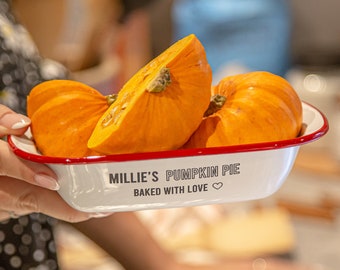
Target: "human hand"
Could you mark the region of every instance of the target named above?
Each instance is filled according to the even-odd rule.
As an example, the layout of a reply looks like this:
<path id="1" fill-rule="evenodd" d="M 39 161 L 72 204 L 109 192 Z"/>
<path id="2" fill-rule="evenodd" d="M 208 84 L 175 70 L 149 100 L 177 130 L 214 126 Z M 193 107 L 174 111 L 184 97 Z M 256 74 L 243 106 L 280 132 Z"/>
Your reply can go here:
<path id="1" fill-rule="evenodd" d="M 56 191 L 59 187 L 56 174 L 47 166 L 18 158 L 11 150 L 6 141 L 0 139 L 0 221 L 19 216 L 35 212 L 40 212 L 56 218 L 70 222 L 77 222 L 86 220 L 96 215 L 78 211 L 69 206 L 59 195 Z M 4 105 L 0 105 L 0 138 L 4 137 L 8 135 L 23 135 L 31 123 L 30 119 L 23 115 L 14 112 Z"/>

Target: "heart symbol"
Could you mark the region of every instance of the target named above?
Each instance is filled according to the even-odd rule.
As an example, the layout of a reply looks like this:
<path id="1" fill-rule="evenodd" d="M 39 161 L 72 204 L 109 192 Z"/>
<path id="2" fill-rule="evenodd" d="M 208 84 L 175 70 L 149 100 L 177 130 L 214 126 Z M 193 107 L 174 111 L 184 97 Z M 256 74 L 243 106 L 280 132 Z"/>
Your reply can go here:
<path id="1" fill-rule="evenodd" d="M 218 190 L 222 188 L 223 184 L 222 182 L 215 182 L 217 183 L 213 183 L 212 186 L 214 189 Z"/>

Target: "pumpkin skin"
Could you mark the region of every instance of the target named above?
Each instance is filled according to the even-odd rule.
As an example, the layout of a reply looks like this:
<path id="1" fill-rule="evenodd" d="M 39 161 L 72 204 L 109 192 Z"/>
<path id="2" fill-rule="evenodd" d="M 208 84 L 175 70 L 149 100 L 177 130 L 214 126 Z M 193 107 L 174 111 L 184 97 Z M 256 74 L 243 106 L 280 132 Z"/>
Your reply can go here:
<path id="1" fill-rule="evenodd" d="M 257 71 L 248 73 L 225 77 L 217 85 L 212 87 L 212 96 L 219 94 L 226 97 L 226 101 L 219 110 L 205 117 L 199 127 L 184 146 L 184 148 L 198 148 L 247 144 L 290 139 L 298 136 L 302 126 L 302 106 L 301 101 L 293 88 L 286 80 L 281 77 L 268 72 Z"/>
<path id="2" fill-rule="evenodd" d="M 197 128 L 210 101 L 210 93 L 212 77 L 212 72 L 207 60 L 204 48 L 195 35 L 190 35 L 178 41 L 138 71 L 121 89 L 116 100 L 99 120 L 88 143 L 89 148 L 101 153 L 108 154 L 147 152 L 177 149 L 183 145 Z"/>
<path id="3" fill-rule="evenodd" d="M 89 86 L 80 82 L 75 81 L 71 80 L 52 80 L 50 81 L 43 82 L 35 86 L 31 91 L 27 98 L 27 115 L 30 117 L 37 109 L 48 101 L 55 97 L 60 95 L 64 95 L 72 93 L 78 93 L 82 92 L 85 94 L 95 92 L 95 96 L 98 91 Z"/>
<path id="4" fill-rule="evenodd" d="M 82 157 L 96 155 L 100 154 L 87 148 L 87 142 L 100 116 L 105 112 L 109 105 L 106 97 L 96 90 L 80 82 L 64 80 L 50 80 L 42 83 L 33 88 L 27 99 L 27 111 L 32 123 L 31 126 L 33 137 L 40 152 L 46 156 L 61 157 Z"/>

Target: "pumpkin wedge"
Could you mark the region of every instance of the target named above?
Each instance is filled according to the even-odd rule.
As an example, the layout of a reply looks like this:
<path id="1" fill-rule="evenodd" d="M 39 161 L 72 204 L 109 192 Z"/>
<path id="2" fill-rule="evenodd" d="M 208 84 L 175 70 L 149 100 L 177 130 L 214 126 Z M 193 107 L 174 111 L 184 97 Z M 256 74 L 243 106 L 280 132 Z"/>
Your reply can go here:
<path id="1" fill-rule="evenodd" d="M 33 88 L 27 99 L 27 111 L 32 123 L 31 128 L 34 140 L 40 152 L 44 155 L 58 157 L 81 157 L 100 154 L 87 148 L 87 142 L 98 120 L 107 109 L 111 101 L 96 90 L 89 86 L 79 82 L 64 80 L 50 80 L 42 83 Z"/>
<path id="2" fill-rule="evenodd" d="M 235 76 L 229 76 L 221 80 L 216 86 L 212 87 L 212 97 L 210 105 L 201 124 L 183 148 L 197 148 L 246 144 L 290 139 L 298 136 L 302 126 L 302 104 L 297 94 L 290 84 L 283 78 L 268 72 L 257 71 L 244 74 L 240 74 Z"/>
<path id="3" fill-rule="evenodd" d="M 192 34 L 179 40 L 137 72 L 123 87 L 119 92 L 116 100 L 99 120 L 88 143 L 88 148 L 101 153 L 108 154 L 129 153 L 177 149 L 183 145 L 197 128 L 210 101 L 210 92 L 212 77 L 211 69 L 207 61 L 204 48 L 196 36 Z"/>

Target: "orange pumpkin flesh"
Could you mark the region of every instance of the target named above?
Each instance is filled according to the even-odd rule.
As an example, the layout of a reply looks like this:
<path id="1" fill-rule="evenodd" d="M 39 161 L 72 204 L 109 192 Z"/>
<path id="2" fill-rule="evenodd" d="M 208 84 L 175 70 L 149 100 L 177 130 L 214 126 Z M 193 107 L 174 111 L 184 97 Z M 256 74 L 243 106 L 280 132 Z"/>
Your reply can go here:
<path id="1" fill-rule="evenodd" d="M 299 98 L 295 91 L 287 81 L 281 77 L 267 72 L 258 71 L 227 77 L 220 81 L 218 85 L 212 88 L 212 95 L 220 95 L 226 98 L 225 102 L 220 109 L 210 115 L 205 117 L 199 127 L 185 145 L 184 148 L 196 148 L 235 145 L 290 139 L 298 136 L 302 125 L 302 106 Z"/>
<path id="2" fill-rule="evenodd" d="M 169 150 L 179 148 L 186 142 L 199 125 L 209 102 L 212 76 L 210 67 L 207 61 L 204 49 L 198 39 L 193 35 L 189 35 L 170 47 L 140 70 L 127 82 L 119 93 L 117 99 L 99 120 L 88 143 L 89 148 L 101 153 L 110 154 Z"/>
<path id="3" fill-rule="evenodd" d="M 87 148 L 87 142 L 100 116 L 106 111 L 109 106 L 107 98 L 94 89 L 82 83 L 70 81 L 62 81 L 57 80 L 45 82 L 33 88 L 27 100 L 28 112 L 32 122 L 31 130 L 37 146 L 42 154 L 49 156 L 68 157 L 81 157 L 100 154 Z"/>

